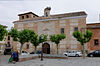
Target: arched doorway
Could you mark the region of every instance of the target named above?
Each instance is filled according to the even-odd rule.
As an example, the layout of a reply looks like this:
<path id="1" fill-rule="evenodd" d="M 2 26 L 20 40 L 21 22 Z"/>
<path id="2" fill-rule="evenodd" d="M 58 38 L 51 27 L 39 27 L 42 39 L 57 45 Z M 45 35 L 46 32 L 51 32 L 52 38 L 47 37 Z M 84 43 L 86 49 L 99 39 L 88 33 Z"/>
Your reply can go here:
<path id="1" fill-rule="evenodd" d="M 44 43 L 42 46 L 43 53 L 50 54 L 50 45 L 48 43 Z"/>

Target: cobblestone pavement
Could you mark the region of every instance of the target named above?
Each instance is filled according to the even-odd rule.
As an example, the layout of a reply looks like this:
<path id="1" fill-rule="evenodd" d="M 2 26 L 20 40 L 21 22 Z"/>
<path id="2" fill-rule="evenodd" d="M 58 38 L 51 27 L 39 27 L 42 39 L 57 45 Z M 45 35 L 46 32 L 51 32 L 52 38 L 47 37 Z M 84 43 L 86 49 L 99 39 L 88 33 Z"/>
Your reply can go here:
<path id="1" fill-rule="evenodd" d="M 9 56 L 0 56 L 1 61 L 0 66 L 100 66 L 100 57 L 90 58 L 87 57 L 86 59 L 82 59 L 82 57 L 70 57 L 67 59 L 66 60 L 62 59 L 45 59 L 42 61 L 40 61 L 40 58 L 33 60 L 26 61 L 22 62 L 17 62 L 16 64 L 10 63 L 8 63 L 8 60 Z"/>

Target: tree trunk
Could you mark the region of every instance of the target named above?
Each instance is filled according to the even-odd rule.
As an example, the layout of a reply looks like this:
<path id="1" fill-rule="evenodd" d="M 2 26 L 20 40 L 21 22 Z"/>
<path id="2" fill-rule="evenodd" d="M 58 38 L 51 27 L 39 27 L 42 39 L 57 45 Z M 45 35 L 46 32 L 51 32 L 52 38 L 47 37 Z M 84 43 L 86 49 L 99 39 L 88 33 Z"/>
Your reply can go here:
<path id="1" fill-rule="evenodd" d="M 14 46 L 13 48 L 14 44 L 13 46 L 14 42 L 13 40 L 12 47 L 12 52 L 14 52 Z"/>
<path id="2" fill-rule="evenodd" d="M 57 55 L 58 53 L 58 43 L 57 45 Z"/>
<path id="3" fill-rule="evenodd" d="M 82 57 L 83 55 L 83 59 L 85 59 L 85 48 L 83 43 L 82 45 L 82 49 L 83 53 Z"/>
<path id="4" fill-rule="evenodd" d="M 35 46 L 35 53 L 36 55 L 37 46 Z"/>
<path id="5" fill-rule="evenodd" d="M 20 55 L 22 52 L 21 53 L 22 50 L 22 45 L 23 47 L 22 43 L 20 49 Z"/>

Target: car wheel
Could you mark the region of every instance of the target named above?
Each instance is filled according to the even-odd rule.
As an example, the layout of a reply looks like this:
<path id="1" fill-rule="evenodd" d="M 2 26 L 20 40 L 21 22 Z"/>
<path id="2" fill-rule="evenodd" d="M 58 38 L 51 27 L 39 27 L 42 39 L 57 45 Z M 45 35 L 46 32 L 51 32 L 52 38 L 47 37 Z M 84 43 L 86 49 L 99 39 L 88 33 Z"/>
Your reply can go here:
<path id="1" fill-rule="evenodd" d="M 79 57 L 79 55 L 77 54 L 74 56 Z"/>
<path id="2" fill-rule="evenodd" d="M 90 56 L 91 57 L 93 57 L 92 53 Z"/>
<path id="3" fill-rule="evenodd" d="M 67 54 L 63 54 L 66 56 L 67 56 Z"/>

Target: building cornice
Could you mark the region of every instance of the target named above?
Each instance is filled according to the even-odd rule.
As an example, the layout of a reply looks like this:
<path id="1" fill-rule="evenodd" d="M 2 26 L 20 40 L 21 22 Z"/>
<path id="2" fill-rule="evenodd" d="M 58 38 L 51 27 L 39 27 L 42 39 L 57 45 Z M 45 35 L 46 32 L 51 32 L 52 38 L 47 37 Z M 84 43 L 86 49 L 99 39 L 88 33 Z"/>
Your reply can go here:
<path id="1" fill-rule="evenodd" d="M 17 21 L 13 22 L 14 24 L 25 23 L 33 22 L 37 22 L 50 21 L 60 20 L 69 19 L 73 19 L 82 18 L 86 18 L 88 16 L 86 15 L 82 15 L 84 16 L 80 16 L 68 17 L 56 18 L 50 18 L 37 20 L 31 20 L 19 21 L 15 22 Z"/>

